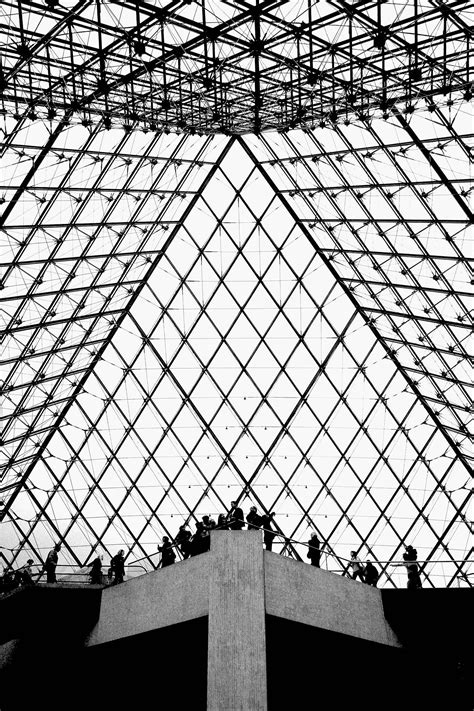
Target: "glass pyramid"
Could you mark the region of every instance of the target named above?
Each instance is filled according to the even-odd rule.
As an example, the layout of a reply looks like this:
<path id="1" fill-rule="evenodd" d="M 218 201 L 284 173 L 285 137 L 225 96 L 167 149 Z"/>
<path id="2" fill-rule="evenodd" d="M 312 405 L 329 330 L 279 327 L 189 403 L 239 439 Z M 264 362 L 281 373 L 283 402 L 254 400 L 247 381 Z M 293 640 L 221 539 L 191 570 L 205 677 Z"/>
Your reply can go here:
<path id="1" fill-rule="evenodd" d="M 323 31 L 339 59 L 359 17 L 359 33 L 375 12 L 353 3 L 328 3 L 291 3 L 285 20 L 283 3 L 250 3 L 202 3 L 214 19 L 197 28 L 197 3 L 181 3 L 157 21 L 169 34 L 129 30 L 131 78 L 104 92 L 91 86 L 124 74 L 114 49 L 92 71 L 90 53 L 136 20 L 133 7 L 150 29 L 156 20 L 146 3 L 123 3 L 123 17 L 105 22 L 103 12 L 118 13 L 119 3 L 87 3 L 65 24 L 71 4 L 49 1 L 42 12 L 41 33 L 36 6 L 22 2 L 23 18 L 10 8 L 13 54 L 4 47 L 1 188 L 1 381 L 0 558 L 15 567 L 31 556 L 38 566 L 54 543 L 61 541 L 63 562 L 76 566 L 126 548 L 127 561 L 151 569 L 157 565 L 156 547 L 163 535 L 175 536 L 179 525 L 228 510 L 231 500 L 275 514 L 275 526 L 282 537 L 273 549 L 304 561 L 310 532 L 316 530 L 324 544 L 324 567 L 344 573 L 350 549 L 379 563 L 386 587 L 406 585 L 399 562 L 406 543 L 417 547 L 426 586 L 472 585 L 472 356 L 471 352 L 473 111 L 468 81 L 444 93 L 434 64 L 430 94 L 414 77 L 426 54 L 410 55 L 410 96 L 404 78 L 394 70 L 385 89 L 386 105 L 374 96 L 386 69 L 377 64 L 357 102 L 340 88 L 327 87 L 327 65 L 289 106 L 289 93 L 303 86 L 297 67 L 319 55 L 295 35 L 283 36 L 283 25 L 300 28 L 302 14 L 312 11 L 311 28 Z M 199 68 L 207 100 L 216 86 L 217 66 L 233 97 L 225 124 L 221 107 L 197 111 L 192 87 L 183 95 L 185 55 L 188 77 Z M 144 58 L 136 42 L 163 43 L 175 53 L 162 63 L 169 75 L 148 89 L 136 88 Z M 451 15 L 420 2 L 423 23 L 399 17 L 400 26 L 436 33 L 437 21 L 458 27 Z M 458 52 L 449 65 L 453 82 L 469 54 L 462 25 L 448 36 Z M 91 36 L 68 39 L 76 64 L 84 67 L 73 82 L 63 66 L 70 59 L 59 39 L 88 25 Z M 335 76 L 362 69 L 356 61 L 333 67 Z M 371 52 L 379 62 L 385 44 L 371 36 Z M 443 42 L 428 44 L 438 62 Z M 345 34 L 334 33 L 343 12 Z M 403 65 L 393 45 L 390 61 Z M 48 65 L 55 78 L 45 90 Z M 60 85 L 75 95 L 59 98 Z M 222 64 L 211 63 L 210 45 Z M 79 102 L 92 90 L 87 109 Z M 158 92 L 162 107 L 152 114 Z M 254 95 L 257 78 L 263 98 Z M 284 107 L 279 92 L 286 81 Z M 360 36 L 359 52 L 369 51 Z M 402 91 L 405 111 L 396 103 Z"/>

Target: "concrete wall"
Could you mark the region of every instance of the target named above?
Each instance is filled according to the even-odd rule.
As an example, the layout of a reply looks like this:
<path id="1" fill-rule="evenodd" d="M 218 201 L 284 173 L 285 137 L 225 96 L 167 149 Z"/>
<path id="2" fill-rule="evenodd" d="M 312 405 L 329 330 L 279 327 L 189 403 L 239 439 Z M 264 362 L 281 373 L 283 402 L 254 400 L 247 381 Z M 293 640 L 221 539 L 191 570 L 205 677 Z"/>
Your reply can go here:
<path id="1" fill-rule="evenodd" d="M 176 624 L 208 615 L 210 561 L 211 553 L 206 553 L 187 560 L 130 580 L 103 590 L 99 621 L 89 637 L 88 646 L 97 645 Z"/>
<path id="2" fill-rule="evenodd" d="M 386 622 L 380 591 L 358 581 L 354 581 L 273 553 L 265 552 L 265 601 L 267 614 L 373 642 L 394 646 L 399 646 L 396 636 Z"/>
<path id="3" fill-rule="evenodd" d="M 238 617 L 243 636 L 250 633 L 254 624 L 264 640 L 264 631 L 259 628 L 261 612 L 278 617 L 370 641 L 392 646 L 399 646 L 396 636 L 386 622 L 380 590 L 261 549 L 261 532 L 243 531 L 218 531 L 212 533 L 212 547 L 210 552 L 103 590 L 99 622 L 91 633 L 88 644 L 92 646 L 209 615 L 210 598 L 218 615 L 208 621 L 217 636 L 221 627 L 226 632 L 233 619 Z M 236 644 L 240 633 L 236 628 L 232 633 Z M 257 617 L 252 621 L 248 618 L 253 608 Z"/>
<path id="4" fill-rule="evenodd" d="M 264 580 L 263 549 L 260 531 L 217 531 L 212 533 L 211 547 L 213 556 L 209 582 L 208 670 L 207 699 L 207 711 L 266 711 L 267 703 Z"/>
<path id="5" fill-rule="evenodd" d="M 107 703 L 115 708 L 152 708 L 172 690 L 178 709 L 192 707 L 194 711 L 282 711 L 305 708 L 308 700 L 316 707 L 344 710 L 353 700 L 347 684 L 369 678 L 371 697 L 363 690 L 361 698 L 366 711 L 398 711 L 400 704 L 409 711 L 425 708 L 454 708 L 458 711 L 472 711 L 472 634 L 472 589 L 381 591 L 294 560 L 263 551 L 260 531 L 212 532 L 210 552 L 104 590 L 100 604 L 100 590 L 64 590 L 59 587 L 26 589 L 0 600 L 0 629 L 9 632 L 0 643 L 0 706 L 3 711 L 22 711 L 37 704 L 38 693 L 54 669 L 55 698 L 47 699 L 52 711 L 62 711 L 65 701 L 69 711 L 81 710 L 87 697 L 87 707 L 95 710 L 87 682 L 101 669 L 108 678 L 120 677 L 107 692 Z M 405 649 L 401 655 L 400 645 L 385 618 L 382 602 L 384 598 L 387 617 L 399 632 Z M 430 677 L 440 681 L 428 689 L 418 680 Z M 83 639 L 100 615 L 100 616 L 84 652 Z M 330 704 L 320 701 L 325 690 L 331 692 Z M 97 711 L 103 711 L 103 696 L 97 696 Z M 83 694 L 76 693 L 77 679 L 82 680 Z M 141 673 L 153 683 L 143 685 Z M 386 693 L 395 680 L 395 692 Z"/>

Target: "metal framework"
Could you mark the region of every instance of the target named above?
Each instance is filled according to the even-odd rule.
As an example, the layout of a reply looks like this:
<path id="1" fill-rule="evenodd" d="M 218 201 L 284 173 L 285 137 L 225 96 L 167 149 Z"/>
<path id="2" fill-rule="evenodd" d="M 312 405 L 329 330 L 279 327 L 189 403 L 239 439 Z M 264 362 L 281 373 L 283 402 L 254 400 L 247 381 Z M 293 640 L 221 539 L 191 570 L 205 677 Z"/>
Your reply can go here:
<path id="1" fill-rule="evenodd" d="M 1 6 L 0 83 L 2 143 L 0 241 L 1 393 L 0 556 L 13 565 L 32 555 L 39 563 L 54 541 L 62 540 L 67 563 L 83 564 L 97 548 L 108 554 L 126 546 L 130 560 L 150 556 L 162 534 L 174 536 L 181 521 L 227 510 L 231 498 L 275 514 L 277 528 L 291 539 L 307 541 L 309 529 L 317 529 L 334 566 L 344 569 L 351 548 L 382 562 L 385 585 L 401 584 L 392 562 L 400 559 L 404 543 L 417 544 L 428 585 L 469 584 L 472 567 L 472 356 L 470 352 L 473 215 L 472 7 L 467 2 L 297 2 L 267 1 L 136 2 L 7 0 Z M 302 558 L 303 548 L 282 545 L 287 553 Z"/>
<path id="2" fill-rule="evenodd" d="M 175 127 L 191 132 L 240 134 L 271 129 L 282 130 L 299 126 L 313 127 L 357 114 L 362 117 L 400 107 L 409 115 L 422 99 L 434 110 L 438 100 L 451 106 L 457 97 L 472 98 L 472 69 L 469 60 L 472 37 L 472 10 L 468 1 L 412 0 L 405 2 L 333 0 L 329 2 L 273 0 L 190 0 L 165 2 L 82 0 L 77 2 L 5 0 L 1 11 L 5 33 L 0 81 L 6 109 L 18 118 L 54 120 L 60 115 L 73 116 L 87 125 L 102 116 L 107 125 L 142 125 L 153 129 Z"/>

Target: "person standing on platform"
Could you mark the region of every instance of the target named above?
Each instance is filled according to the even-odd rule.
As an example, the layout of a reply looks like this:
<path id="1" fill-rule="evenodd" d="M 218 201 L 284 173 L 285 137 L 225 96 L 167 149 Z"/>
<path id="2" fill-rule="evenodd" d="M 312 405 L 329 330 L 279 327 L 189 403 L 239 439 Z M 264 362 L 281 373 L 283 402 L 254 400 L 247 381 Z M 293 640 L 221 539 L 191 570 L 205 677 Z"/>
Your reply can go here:
<path id="1" fill-rule="evenodd" d="M 110 560 L 110 566 L 113 578 L 112 584 L 114 585 L 122 583 L 124 580 L 125 573 L 124 560 L 124 550 L 122 549 Z"/>
<path id="2" fill-rule="evenodd" d="M 160 567 L 163 568 L 168 566 L 174 564 L 176 556 L 171 543 L 168 536 L 163 536 L 162 545 L 158 546 L 158 550 L 161 554 L 161 560 Z"/>
<path id="3" fill-rule="evenodd" d="M 377 587 L 377 582 L 379 578 L 379 573 L 376 567 L 369 561 L 367 561 L 365 566 L 364 573 L 365 583 L 373 587 Z"/>
<path id="4" fill-rule="evenodd" d="M 258 515 L 256 506 L 251 506 L 249 513 L 246 518 L 248 526 L 248 530 L 256 530 L 260 528 L 261 524 L 261 517 Z"/>
<path id="5" fill-rule="evenodd" d="M 191 532 L 187 529 L 185 525 L 181 525 L 177 534 L 174 540 L 178 547 L 185 561 L 191 554 L 191 545 L 190 541 L 191 537 Z"/>
<path id="6" fill-rule="evenodd" d="M 350 564 L 352 567 L 353 572 L 352 573 L 352 579 L 355 580 L 358 578 L 363 582 L 365 582 L 364 577 L 364 569 L 362 564 L 355 551 L 351 551 L 351 560 Z"/>
<path id="7" fill-rule="evenodd" d="M 215 527 L 216 529 L 216 524 L 215 520 L 210 517 L 209 515 L 202 516 L 202 520 L 205 530 L 209 531 L 214 529 Z"/>
<path id="8" fill-rule="evenodd" d="M 320 568 L 320 559 L 321 555 L 320 542 L 316 533 L 317 532 L 312 532 L 310 539 L 308 542 L 308 550 L 307 557 L 310 559 L 311 565 Z"/>
<path id="9" fill-rule="evenodd" d="M 273 512 L 269 514 L 265 514 L 261 516 L 261 526 L 264 532 L 264 545 L 266 550 L 272 551 L 272 545 L 276 534 L 272 528 L 273 518 L 275 514 Z"/>
<path id="10" fill-rule="evenodd" d="M 194 556 L 206 552 L 208 549 L 208 544 L 210 539 L 209 532 L 205 530 L 204 525 L 202 521 L 196 521 L 196 530 L 192 538 L 190 546 L 191 556 Z"/>
<path id="11" fill-rule="evenodd" d="M 412 547 L 414 546 L 408 545 L 403 556 L 407 571 L 407 589 L 417 589 L 422 587 L 421 579 L 419 573 L 419 567 L 417 561 L 417 550 Z"/>
<path id="12" fill-rule="evenodd" d="M 18 571 L 21 586 L 22 585 L 33 585 L 34 583 L 32 576 L 32 566 L 34 562 L 33 559 L 29 559 L 26 564 Z"/>
<path id="13" fill-rule="evenodd" d="M 90 580 L 90 584 L 94 584 L 99 585 L 103 584 L 102 567 L 102 556 L 97 556 L 89 565 L 91 569 L 89 575 Z"/>
<path id="14" fill-rule="evenodd" d="M 45 567 L 47 578 L 46 583 L 56 583 L 56 568 L 58 561 L 58 554 L 61 549 L 61 544 L 56 544 L 53 549 L 49 552 L 45 563 Z"/>
<path id="15" fill-rule="evenodd" d="M 228 528 L 227 517 L 226 515 L 222 513 L 218 515 L 217 525 L 217 529 L 222 530 L 227 530 Z"/>
<path id="16" fill-rule="evenodd" d="M 228 516 L 229 526 L 230 530 L 242 530 L 244 526 L 244 517 L 243 510 L 237 506 L 237 501 L 231 501 L 231 508 Z"/>

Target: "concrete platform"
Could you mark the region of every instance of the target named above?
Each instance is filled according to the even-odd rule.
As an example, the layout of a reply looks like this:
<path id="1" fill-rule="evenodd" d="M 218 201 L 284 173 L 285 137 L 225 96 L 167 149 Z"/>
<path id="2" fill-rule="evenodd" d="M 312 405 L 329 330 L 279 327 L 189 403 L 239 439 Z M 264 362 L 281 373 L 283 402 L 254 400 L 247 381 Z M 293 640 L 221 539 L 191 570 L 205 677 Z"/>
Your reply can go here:
<path id="1" fill-rule="evenodd" d="M 461 711 L 472 711 L 474 695 L 469 679 L 474 670 L 472 609 L 474 601 L 472 589 L 382 591 L 263 550 L 260 531 L 213 531 L 210 552 L 104 590 L 84 588 L 75 592 L 58 587 L 28 589 L 14 601 L 0 600 L 0 704 L 1 711 L 16 711 L 38 704 L 34 691 L 53 673 L 55 693 L 48 701 L 48 709 L 104 709 L 104 697 L 72 695 L 78 680 L 107 679 L 106 705 L 116 709 L 145 708 L 203 711 L 287 711 L 309 706 L 334 711 L 359 703 L 367 711 L 451 708 Z M 32 688 L 21 686 L 26 673 Z M 17 695 L 18 686 L 22 687 L 21 703 Z"/>
<path id="2" fill-rule="evenodd" d="M 263 550 L 260 531 L 244 531 L 212 531 L 211 551 L 178 564 L 103 590 L 99 621 L 90 636 L 88 644 L 93 646 L 205 616 L 213 617 L 235 596 L 233 615 L 243 615 L 257 597 L 262 601 L 259 610 L 260 619 L 266 614 L 385 645 L 399 647 L 399 642 L 385 619 L 381 591 L 358 582 Z"/>

